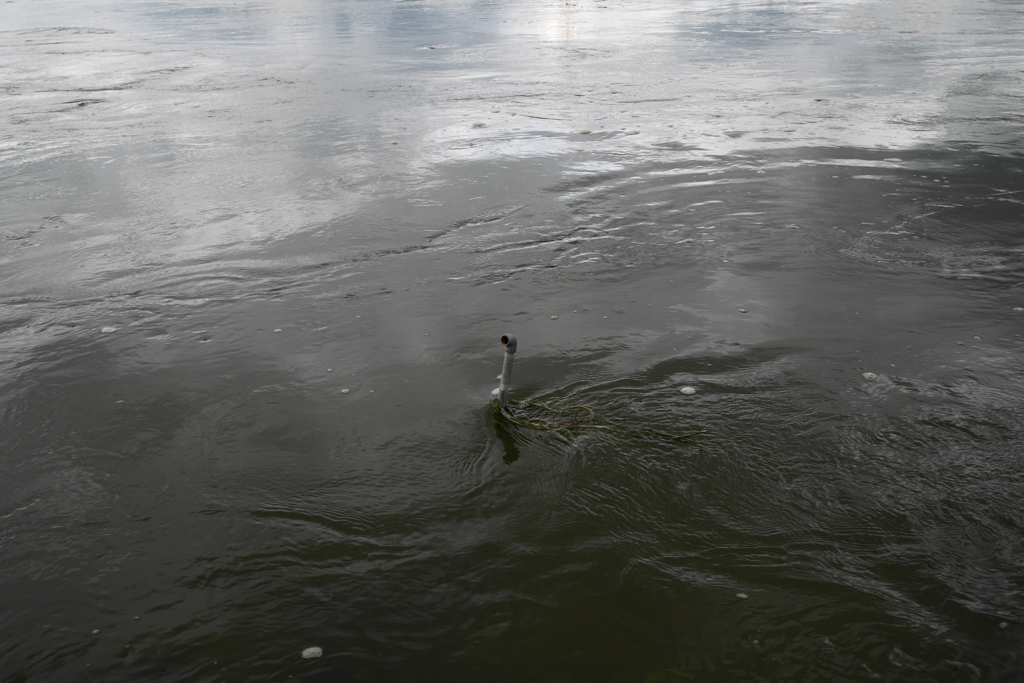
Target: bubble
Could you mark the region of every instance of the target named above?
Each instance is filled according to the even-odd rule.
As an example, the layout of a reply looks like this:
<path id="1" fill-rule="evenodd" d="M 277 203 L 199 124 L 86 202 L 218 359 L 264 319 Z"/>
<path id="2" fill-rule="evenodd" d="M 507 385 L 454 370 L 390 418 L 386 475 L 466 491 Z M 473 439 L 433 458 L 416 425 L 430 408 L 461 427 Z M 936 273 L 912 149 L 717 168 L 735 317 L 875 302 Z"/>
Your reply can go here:
<path id="1" fill-rule="evenodd" d="M 317 658 L 321 657 L 323 653 L 322 649 L 319 647 L 310 647 L 303 650 L 301 654 L 302 658 L 306 659 Z"/>
<path id="2" fill-rule="evenodd" d="M 874 373 L 870 372 L 866 372 L 861 375 L 866 380 L 873 381 L 878 379 L 878 375 Z"/>

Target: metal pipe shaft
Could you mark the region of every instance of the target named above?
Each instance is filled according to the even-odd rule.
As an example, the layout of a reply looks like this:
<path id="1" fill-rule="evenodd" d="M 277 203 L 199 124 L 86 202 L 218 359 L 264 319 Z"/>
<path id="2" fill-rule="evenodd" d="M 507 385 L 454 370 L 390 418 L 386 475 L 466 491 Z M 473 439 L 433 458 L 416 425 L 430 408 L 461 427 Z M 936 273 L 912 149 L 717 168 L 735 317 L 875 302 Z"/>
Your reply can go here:
<path id="1" fill-rule="evenodd" d="M 517 342 L 515 336 L 506 334 L 501 337 L 501 344 L 504 346 L 505 352 L 498 394 L 498 404 L 502 409 L 506 409 L 508 404 L 508 394 L 511 383 L 511 377 L 513 362 L 513 358 L 517 348 Z"/>

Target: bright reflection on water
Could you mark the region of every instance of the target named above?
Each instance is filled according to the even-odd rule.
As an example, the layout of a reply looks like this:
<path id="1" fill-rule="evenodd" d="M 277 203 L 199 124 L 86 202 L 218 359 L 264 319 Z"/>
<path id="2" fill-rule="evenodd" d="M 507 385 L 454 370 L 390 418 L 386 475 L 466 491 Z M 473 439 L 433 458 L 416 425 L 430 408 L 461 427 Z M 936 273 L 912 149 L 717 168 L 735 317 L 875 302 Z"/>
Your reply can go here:
<path id="1" fill-rule="evenodd" d="M 1012 681 L 1024 670 L 1024 360 L 1021 354 L 1024 317 L 1024 6 L 1007 0 L 759 2 L 492 1 L 152 2 L 12 0 L 0 13 L 0 680 L 53 681 Z M 512 396 L 588 405 L 600 419 L 642 429 L 571 434 L 496 430 L 487 407 L 506 331 L 519 337 Z M 653 435 L 698 430 L 708 435 L 682 445 Z"/>

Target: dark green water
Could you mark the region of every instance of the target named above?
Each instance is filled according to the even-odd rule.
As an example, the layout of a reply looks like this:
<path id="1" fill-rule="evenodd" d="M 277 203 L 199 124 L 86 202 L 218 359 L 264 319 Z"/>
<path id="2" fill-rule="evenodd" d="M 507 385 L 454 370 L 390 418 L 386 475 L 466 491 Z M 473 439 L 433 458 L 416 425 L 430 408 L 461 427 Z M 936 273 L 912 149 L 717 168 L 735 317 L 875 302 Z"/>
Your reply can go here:
<path id="1" fill-rule="evenodd" d="M 448 1 L 148 2 L 17 0 L 0 8 L 0 681 L 430 681 L 461 682 L 1024 681 L 1024 4 L 986 0 L 799 2 Z M 507 331 L 519 337 L 511 397 L 588 405 L 600 419 L 642 431 L 587 430 L 562 440 L 550 432 L 496 430 L 488 406 Z M 683 444 L 651 434 L 701 430 L 707 434 Z"/>

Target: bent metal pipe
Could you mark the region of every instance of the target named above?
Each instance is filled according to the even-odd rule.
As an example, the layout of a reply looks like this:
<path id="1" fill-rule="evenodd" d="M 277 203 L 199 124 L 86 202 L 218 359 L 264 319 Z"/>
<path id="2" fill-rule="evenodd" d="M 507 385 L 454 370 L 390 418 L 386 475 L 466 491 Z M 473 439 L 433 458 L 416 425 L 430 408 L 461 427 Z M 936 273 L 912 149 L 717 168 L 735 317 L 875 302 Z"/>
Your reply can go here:
<path id="1" fill-rule="evenodd" d="M 512 334 L 503 334 L 500 340 L 505 349 L 505 353 L 500 381 L 498 396 L 498 403 L 501 409 L 507 409 L 508 403 L 508 394 L 511 382 L 511 377 L 513 362 L 513 358 L 517 348 L 517 340 Z"/>

